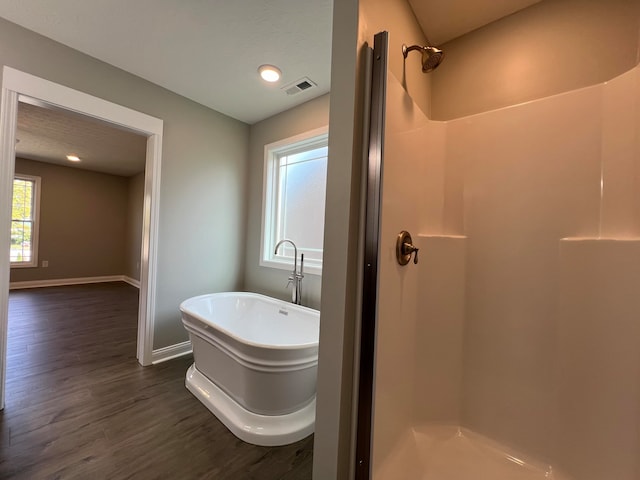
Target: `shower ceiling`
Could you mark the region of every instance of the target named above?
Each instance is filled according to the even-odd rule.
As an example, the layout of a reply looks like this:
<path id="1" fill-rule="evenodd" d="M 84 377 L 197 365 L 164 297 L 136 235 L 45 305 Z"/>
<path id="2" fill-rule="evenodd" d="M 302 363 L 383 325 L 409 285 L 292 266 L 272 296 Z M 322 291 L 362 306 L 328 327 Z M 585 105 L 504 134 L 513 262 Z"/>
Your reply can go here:
<path id="1" fill-rule="evenodd" d="M 330 87 L 332 0 L 238 0 L 232 1 L 130 0 L 1 0 L 0 8 L 1 17 L 138 76 L 227 115 L 248 123 L 254 123 L 328 92 Z M 434 44 L 439 44 L 533 4 L 535 0 L 408 0 L 424 30 Z M 283 77 L 279 85 L 265 85 L 258 76 L 256 68 L 265 63 L 275 64 L 283 71 Z M 278 88 L 304 77 L 312 79 L 319 87 L 294 95 L 287 95 Z"/>
<path id="2" fill-rule="evenodd" d="M 439 45 L 506 16 L 540 2 L 542 0 L 445 0 L 408 0 L 420 25 L 432 44 Z"/>

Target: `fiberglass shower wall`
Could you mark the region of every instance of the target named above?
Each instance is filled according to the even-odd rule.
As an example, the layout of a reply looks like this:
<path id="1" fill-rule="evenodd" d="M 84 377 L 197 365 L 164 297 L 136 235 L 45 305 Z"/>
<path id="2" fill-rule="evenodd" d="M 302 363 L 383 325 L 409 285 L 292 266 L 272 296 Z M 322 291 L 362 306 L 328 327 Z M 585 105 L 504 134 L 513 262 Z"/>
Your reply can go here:
<path id="1" fill-rule="evenodd" d="M 634 191 L 637 177 L 640 85 L 637 68 L 610 82 L 509 108 L 447 122 L 448 158 L 460 165 L 464 173 L 465 231 L 467 235 L 465 348 L 462 417 L 464 425 L 568 471 L 575 479 L 590 480 L 609 478 L 636 480 L 638 476 L 640 386 L 640 320 L 640 241 L 634 231 Z M 627 230 L 614 237 L 602 237 L 602 229 L 611 219 L 606 217 L 605 201 L 620 204 L 615 217 L 627 217 Z M 632 120 L 632 135 L 627 127 L 609 128 L 623 119 Z M 617 187 L 607 192 L 602 186 L 616 183 Z"/>
<path id="2" fill-rule="evenodd" d="M 408 58 L 403 69 L 394 69 L 393 56 L 402 57 L 395 44 L 408 43 L 405 26 L 388 25 L 390 43 L 386 106 L 379 271 L 379 293 L 372 451 L 373 478 L 394 478 L 400 470 L 410 478 L 419 478 L 428 466 L 420 427 L 430 424 L 460 425 L 563 471 L 575 480 L 639 480 L 640 472 L 640 207 L 640 69 L 631 66 L 605 78 L 576 76 L 573 88 L 545 95 L 545 72 L 534 66 L 518 69 L 532 60 L 526 39 L 503 38 L 511 47 L 522 44 L 521 56 L 502 57 L 507 64 L 493 88 L 507 88 L 499 101 L 512 97 L 521 101 L 488 107 L 474 103 L 472 115 L 462 113 L 464 101 L 450 107 L 448 116 L 436 96 L 455 93 L 446 61 L 457 62 L 457 72 L 464 72 L 459 45 L 455 45 L 431 80 L 433 109 L 446 122 L 429 120 L 422 92 L 412 93 L 416 84 L 408 70 L 419 70 L 419 58 Z M 594 2 L 584 2 L 584 9 L 575 12 L 576 31 L 595 32 L 589 27 L 614 18 L 619 31 L 635 26 L 633 51 L 637 51 L 638 19 L 599 14 Z M 418 265 L 399 266 L 395 259 L 395 239 L 399 230 L 409 230 L 420 251 Z M 532 21 L 540 31 L 559 22 L 541 6 L 512 19 L 523 32 Z M 458 42 L 471 42 L 492 30 L 495 35 L 514 31 L 498 22 Z M 570 31 L 552 30 L 552 35 L 568 52 L 575 37 Z M 530 96 L 523 104 L 515 83 L 526 74 Z M 619 1 L 608 5 L 626 7 L 637 2 Z M 364 13 L 376 11 L 373 1 Z M 370 13 L 368 25 L 378 27 Z"/>

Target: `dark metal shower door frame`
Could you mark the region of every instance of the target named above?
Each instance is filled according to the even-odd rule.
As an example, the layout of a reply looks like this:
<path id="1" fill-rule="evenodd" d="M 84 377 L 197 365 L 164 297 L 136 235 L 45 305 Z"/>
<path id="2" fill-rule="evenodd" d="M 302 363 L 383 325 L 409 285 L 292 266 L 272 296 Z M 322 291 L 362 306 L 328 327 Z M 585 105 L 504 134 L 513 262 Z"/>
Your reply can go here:
<path id="1" fill-rule="evenodd" d="M 375 372 L 375 353 L 378 295 L 378 269 L 380 233 L 381 198 L 386 98 L 387 76 L 388 32 L 384 31 L 374 35 L 373 61 L 371 89 L 368 154 L 366 186 L 366 205 L 364 233 L 364 252 L 360 344 L 357 423 L 356 439 L 355 480 L 368 480 L 371 476 L 371 460 L 373 399 Z"/>

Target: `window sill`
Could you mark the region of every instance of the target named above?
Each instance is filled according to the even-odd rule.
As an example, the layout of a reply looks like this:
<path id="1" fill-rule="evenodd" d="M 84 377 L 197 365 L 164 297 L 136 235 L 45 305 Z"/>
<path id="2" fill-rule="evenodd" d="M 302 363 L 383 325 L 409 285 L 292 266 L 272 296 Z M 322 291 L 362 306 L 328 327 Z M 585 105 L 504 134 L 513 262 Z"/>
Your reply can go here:
<path id="1" fill-rule="evenodd" d="M 10 265 L 10 269 L 19 268 L 17 269 L 26 268 L 36 268 L 39 266 L 35 263 L 11 263 Z"/>

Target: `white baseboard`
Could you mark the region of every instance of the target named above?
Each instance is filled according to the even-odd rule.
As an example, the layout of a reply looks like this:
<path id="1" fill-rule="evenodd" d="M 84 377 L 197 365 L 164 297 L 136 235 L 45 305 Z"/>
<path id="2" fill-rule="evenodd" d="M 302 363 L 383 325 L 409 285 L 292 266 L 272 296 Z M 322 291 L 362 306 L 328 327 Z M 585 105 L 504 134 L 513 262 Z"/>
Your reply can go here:
<path id="1" fill-rule="evenodd" d="M 190 341 L 186 341 L 158 349 L 152 351 L 152 364 L 156 364 L 189 354 L 192 352 L 192 346 Z"/>
<path id="2" fill-rule="evenodd" d="M 124 275 L 115 275 L 111 276 L 84 277 L 78 278 L 54 279 L 32 281 L 10 282 L 9 286 L 9 290 L 20 289 L 37 288 L 59 286 L 84 284 L 99 283 L 122 281 L 126 281 Z"/>
<path id="3" fill-rule="evenodd" d="M 130 285 L 135 287 L 139 289 L 140 287 L 140 281 L 131 277 L 124 275 L 123 277 L 122 275 L 122 280 Z"/>

